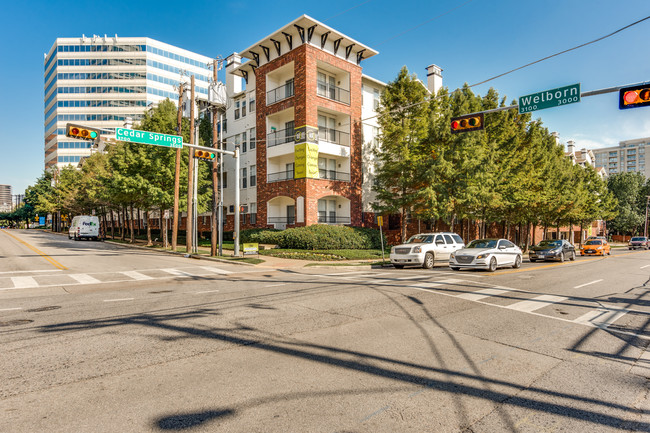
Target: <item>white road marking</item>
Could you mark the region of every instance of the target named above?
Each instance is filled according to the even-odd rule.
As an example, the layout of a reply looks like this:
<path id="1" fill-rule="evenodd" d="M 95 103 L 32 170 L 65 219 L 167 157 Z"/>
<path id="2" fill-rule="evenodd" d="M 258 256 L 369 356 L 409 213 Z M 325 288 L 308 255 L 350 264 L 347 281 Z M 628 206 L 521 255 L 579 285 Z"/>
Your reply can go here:
<path id="1" fill-rule="evenodd" d="M 580 285 L 573 287 L 575 289 L 580 288 L 603 281 L 603 279 L 598 279 L 600 280 L 591 281 L 591 282 Z"/>
<path id="2" fill-rule="evenodd" d="M 449 278 L 448 279 L 438 280 L 439 283 L 443 283 L 452 284 L 464 282 L 465 281 L 461 279 Z"/>
<path id="3" fill-rule="evenodd" d="M 176 276 L 184 276 L 189 277 L 196 276 L 196 274 L 194 274 L 184 271 L 180 271 L 182 270 L 167 268 L 169 269 L 162 269 L 160 270 Z"/>
<path id="4" fill-rule="evenodd" d="M 367 271 L 352 271 L 348 272 L 334 273 L 326 274 L 322 274 L 318 276 L 323 276 L 327 277 L 328 276 L 332 276 L 347 275 L 354 274 L 367 273 Z"/>
<path id="5" fill-rule="evenodd" d="M 34 278 L 29 276 L 23 276 L 19 277 L 11 277 L 11 279 L 14 285 L 14 288 L 18 289 L 23 288 L 29 288 L 38 287 L 38 284 Z"/>
<path id="6" fill-rule="evenodd" d="M 574 322 L 577 323 L 591 325 L 598 327 L 606 327 L 612 324 L 621 317 L 626 314 L 630 310 L 615 308 L 604 304 L 603 307 L 590 311 L 575 319 Z"/>
<path id="7" fill-rule="evenodd" d="M 24 273 L 35 273 L 56 272 L 60 272 L 63 270 L 59 269 L 51 269 L 49 270 L 24 270 L 8 271 L 4 271 L 0 272 L 0 274 L 5 274 Z"/>
<path id="8" fill-rule="evenodd" d="M 135 280 L 149 280 L 154 278 L 136 271 L 123 271 L 121 273 Z"/>
<path id="9" fill-rule="evenodd" d="M 469 293 L 466 293 L 458 295 L 456 297 L 472 301 L 476 301 L 487 297 L 499 295 L 510 291 L 506 289 L 488 288 L 489 289 L 484 289 Z"/>
<path id="10" fill-rule="evenodd" d="M 427 278 L 426 276 L 422 275 L 416 275 L 414 276 L 409 276 L 399 277 L 395 279 L 398 280 L 405 280 L 414 279 L 423 278 Z"/>
<path id="11" fill-rule="evenodd" d="M 134 298 L 121 298 L 117 299 L 111 299 L 105 300 L 102 302 L 114 302 L 127 301 L 134 300 Z"/>
<path id="12" fill-rule="evenodd" d="M 229 274 L 233 272 L 229 271 L 228 271 L 217 268 L 206 266 L 204 267 L 202 267 L 200 268 L 208 271 L 211 272 L 218 274 Z"/>
<path id="13" fill-rule="evenodd" d="M 0 311 L 7 311 L 22 310 L 22 308 L 20 307 L 15 307 L 17 308 L 12 308 L 0 309 Z"/>
<path id="14" fill-rule="evenodd" d="M 650 267 L 650 265 L 646 265 L 641 267 L 640 268 L 640 269 L 644 269 L 645 268 Z"/>
<path id="15" fill-rule="evenodd" d="M 219 290 L 205 290 L 207 291 L 203 291 L 195 292 L 195 294 L 201 294 L 210 293 L 219 292 Z"/>
<path id="16" fill-rule="evenodd" d="M 72 278 L 78 282 L 78 283 L 85 284 L 96 284 L 101 282 L 101 281 L 89 275 L 85 274 L 68 274 L 68 276 Z"/>
<path id="17" fill-rule="evenodd" d="M 541 308 L 569 299 L 566 297 L 551 295 L 542 295 L 531 299 L 515 303 L 506 307 L 507 308 L 523 312 L 532 312 Z"/>
<path id="18" fill-rule="evenodd" d="M 413 284 L 408 287 L 413 288 L 419 288 L 423 289 L 439 287 L 443 284 L 436 282 L 423 282 L 421 283 Z"/>

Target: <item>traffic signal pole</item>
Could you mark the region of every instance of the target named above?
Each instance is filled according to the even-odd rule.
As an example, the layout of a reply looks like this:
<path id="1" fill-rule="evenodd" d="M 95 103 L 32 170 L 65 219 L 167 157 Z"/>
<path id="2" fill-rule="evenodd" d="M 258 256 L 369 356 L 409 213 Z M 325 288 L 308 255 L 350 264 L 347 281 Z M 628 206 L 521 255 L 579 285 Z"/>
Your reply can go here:
<path id="1" fill-rule="evenodd" d="M 177 251 L 177 242 L 179 222 L 179 201 L 180 179 L 181 155 L 181 150 L 179 147 L 176 151 L 175 168 L 174 191 L 173 214 L 172 241 L 172 251 Z M 177 122 L 177 132 L 179 136 L 182 136 L 182 101 L 184 90 L 184 83 L 181 82 L 179 86 L 179 96 Z M 165 232 L 167 229 L 165 226 Z"/>
<path id="2" fill-rule="evenodd" d="M 192 226 L 193 214 L 194 164 L 194 148 L 189 146 L 188 173 L 187 209 L 186 228 L 186 253 L 193 253 L 193 224 Z M 193 74 L 191 77 L 191 85 L 190 112 L 190 144 L 194 144 L 194 131 L 195 121 L 194 117 L 195 89 L 195 80 Z"/>

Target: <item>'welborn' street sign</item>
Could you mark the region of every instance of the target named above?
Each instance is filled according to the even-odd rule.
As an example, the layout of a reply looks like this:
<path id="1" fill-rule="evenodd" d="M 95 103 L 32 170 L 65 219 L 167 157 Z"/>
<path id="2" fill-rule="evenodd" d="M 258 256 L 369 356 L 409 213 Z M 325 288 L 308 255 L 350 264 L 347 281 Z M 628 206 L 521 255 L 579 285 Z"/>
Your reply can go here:
<path id="1" fill-rule="evenodd" d="M 182 136 L 163 134 L 154 132 L 144 131 L 122 128 L 116 128 L 116 139 L 120 141 L 145 144 L 149 144 L 174 148 L 183 148 Z"/>
<path id="2" fill-rule="evenodd" d="M 520 97 L 518 105 L 520 114 L 543 109 L 574 103 L 580 102 L 580 83 L 575 84 Z"/>

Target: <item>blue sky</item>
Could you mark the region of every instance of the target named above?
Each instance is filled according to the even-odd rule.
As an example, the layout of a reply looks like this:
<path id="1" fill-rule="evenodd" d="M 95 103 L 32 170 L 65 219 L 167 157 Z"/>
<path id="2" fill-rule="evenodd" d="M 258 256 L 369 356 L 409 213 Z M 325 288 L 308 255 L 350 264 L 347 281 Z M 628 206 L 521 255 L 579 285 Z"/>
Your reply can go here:
<path id="1" fill-rule="evenodd" d="M 4 21 L 0 31 L 4 102 L 0 109 L 3 126 L 0 131 L 0 184 L 12 184 L 14 194 L 21 193 L 40 176 L 43 170 L 43 54 L 48 51 L 57 37 L 78 37 L 88 35 L 146 36 L 211 57 L 227 55 L 247 47 L 301 15 L 306 14 L 379 51 L 378 55 L 362 62 L 365 74 L 386 82 L 393 80 L 404 64 L 426 82 L 425 66 L 434 63 L 443 68 L 443 84 L 453 90 L 465 83 L 473 84 L 544 57 L 598 38 L 650 15 L 650 3 L 643 0 L 616 2 L 605 0 L 446 0 L 414 1 L 361 0 L 320 2 L 276 1 L 188 1 L 184 2 L 131 0 L 81 2 L 75 1 L 30 1 L 3 4 Z M 482 96 L 492 86 L 510 102 L 520 96 L 580 82 L 583 92 L 620 85 L 650 81 L 650 58 L 647 54 L 650 31 L 648 20 L 607 39 L 518 71 L 474 88 Z M 578 148 L 592 148 L 616 145 L 622 140 L 650 137 L 650 107 L 619 111 L 617 93 L 583 98 L 579 104 L 533 112 L 550 130 L 559 132 L 561 141 L 574 140 Z"/>

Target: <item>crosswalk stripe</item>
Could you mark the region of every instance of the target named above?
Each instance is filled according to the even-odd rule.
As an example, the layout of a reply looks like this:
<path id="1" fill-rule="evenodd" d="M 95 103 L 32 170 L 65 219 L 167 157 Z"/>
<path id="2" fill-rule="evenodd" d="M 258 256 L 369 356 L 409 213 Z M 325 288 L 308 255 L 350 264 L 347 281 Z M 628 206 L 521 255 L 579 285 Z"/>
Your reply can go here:
<path id="1" fill-rule="evenodd" d="M 501 289 L 487 288 L 489 289 L 484 289 L 473 292 L 457 295 L 458 298 L 461 298 L 466 300 L 475 301 L 488 297 L 492 296 L 496 296 L 509 291 L 510 290 Z"/>
<path id="2" fill-rule="evenodd" d="M 434 288 L 439 287 L 443 284 L 436 282 L 420 282 L 422 283 L 418 283 L 410 285 L 409 287 L 420 288 Z"/>
<path id="3" fill-rule="evenodd" d="M 123 271 L 122 274 L 127 276 L 135 280 L 149 280 L 154 278 L 136 271 Z"/>
<path id="4" fill-rule="evenodd" d="M 179 276 L 195 276 L 197 275 L 189 272 L 183 271 L 176 269 L 168 268 L 166 269 L 162 269 L 160 270 L 168 273 L 172 275 Z"/>
<path id="5" fill-rule="evenodd" d="M 583 324 L 589 324 L 600 327 L 607 327 L 613 323 L 628 312 L 630 311 L 626 309 L 620 309 L 605 307 L 590 311 L 575 319 L 573 322 Z"/>
<path id="6" fill-rule="evenodd" d="M 18 277 L 11 277 L 12 283 L 14 284 L 14 288 L 29 288 L 38 287 L 38 284 L 34 278 L 29 276 L 22 276 Z"/>
<path id="7" fill-rule="evenodd" d="M 72 278 L 78 282 L 82 284 L 93 284 L 100 283 L 100 280 L 97 279 L 86 274 L 68 274 L 68 276 Z"/>
<path id="8" fill-rule="evenodd" d="M 532 312 L 552 304 L 560 302 L 569 298 L 565 297 L 552 295 L 542 295 L 531 299 L 516 303 L 505 307 L 507 308 L 523 312 Z"/>
<path id="9" fill-rule="evenodd" d="M 230 274 L 231 272 L 217 268 L 205 266 L 200 268 L 208 271 L 211 272 L 218 274 Z"/>

